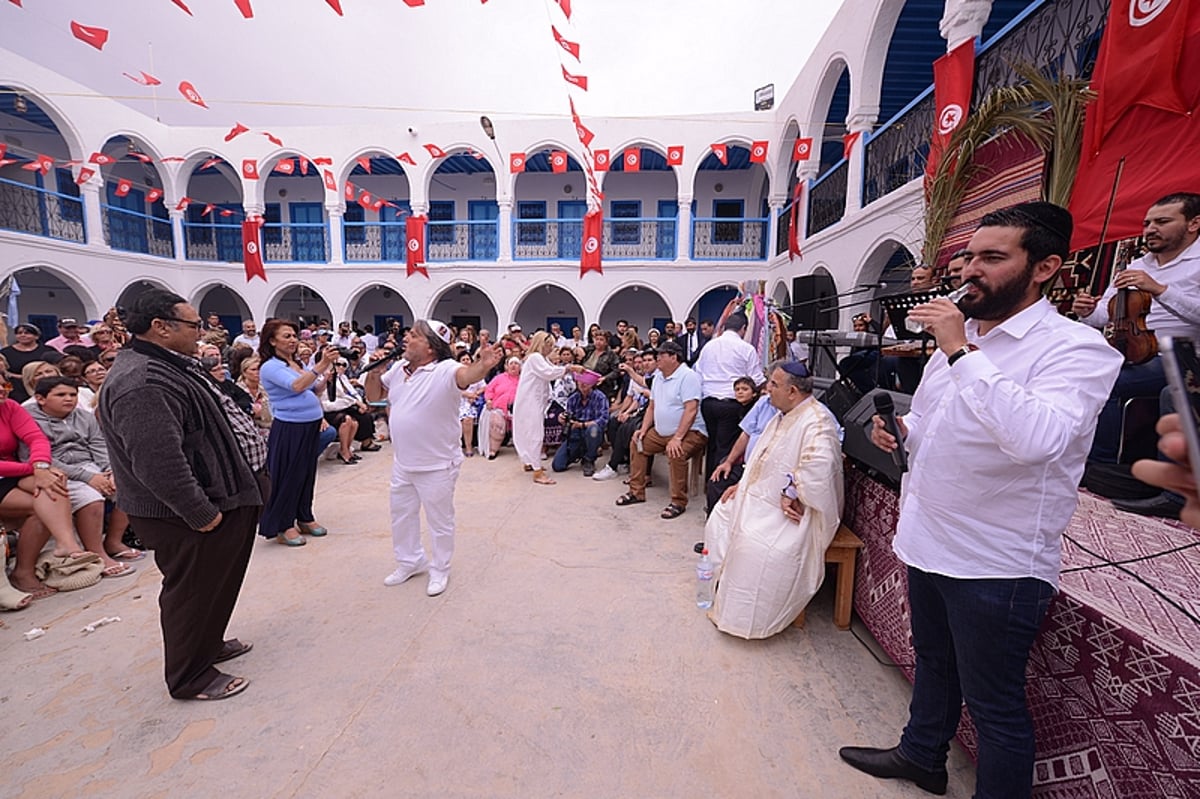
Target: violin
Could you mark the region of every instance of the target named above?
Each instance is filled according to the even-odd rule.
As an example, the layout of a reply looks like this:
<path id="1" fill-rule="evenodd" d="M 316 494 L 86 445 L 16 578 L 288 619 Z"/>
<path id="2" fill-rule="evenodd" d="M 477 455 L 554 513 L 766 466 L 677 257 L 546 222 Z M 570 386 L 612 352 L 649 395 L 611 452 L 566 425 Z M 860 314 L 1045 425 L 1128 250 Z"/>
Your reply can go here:
<path id="1" fill-rule="evenodd" d="M 1132 287 L 1118 289 L 1108 304 L 1109 321 L 1102 332 L 1110 344 L 1125 356 L 1127 362 L 1132 365 L 1139 365 L 1148 362 L 1158 354 L 1158 343 L 1154 332 L 1147 327 L 1146 319 L 1154 296 L 1150 292 Z M 1124 243 L 1117 253 L 1115 275 L 1126 268 L 1131 259 Z"/>

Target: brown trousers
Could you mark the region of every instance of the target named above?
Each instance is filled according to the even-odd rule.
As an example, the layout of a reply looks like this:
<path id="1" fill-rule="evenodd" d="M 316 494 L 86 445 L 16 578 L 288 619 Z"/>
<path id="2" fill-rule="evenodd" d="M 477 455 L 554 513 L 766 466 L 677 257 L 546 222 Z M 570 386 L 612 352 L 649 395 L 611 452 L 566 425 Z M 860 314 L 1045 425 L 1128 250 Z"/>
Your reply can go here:
<path id="1" fill-rule="evenodd" d="M 194 531 L 178 518 L 162 519 L 131 517 L 131 523 L 140 539 L 153 550 L 156 564 L 163 576 L 159 598 L 161 630 L 163 635 L 166 683 L 171 697 L 187 699 L 201 692 L 218 676 L 212 661 L 221 651 L 227 626 L 237 600 L 250 557 L 262 507 L 250 506 L 224 512 L 221 524 L 208 533 Z"/>
<path id="2" fill-rule="evenodd" d="M 669 458 L 671 504 L 686 508 L 688 500 L 687 484 L 689 459 L 698 452 L 704 451 L 707 445 L 707 437 L 694 429 L 688 432 L 682 442 L 683 458 Z M 644 500 L 647 475 L 648 456 L 666 452 L 666 447 L 670 439 L 659 435 L 652 426 L 642 439 L 642 452 L 635 445 L 630 452 L 630 473 L 629 488 L 631 495 Z"/>

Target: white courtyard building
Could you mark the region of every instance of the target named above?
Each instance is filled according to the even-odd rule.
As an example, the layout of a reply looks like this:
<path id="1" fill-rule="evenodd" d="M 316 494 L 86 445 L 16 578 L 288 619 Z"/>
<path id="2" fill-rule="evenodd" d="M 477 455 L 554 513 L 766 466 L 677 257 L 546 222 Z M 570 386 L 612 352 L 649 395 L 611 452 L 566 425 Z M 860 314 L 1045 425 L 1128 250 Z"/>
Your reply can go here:
<path id="1" fill-rule="evenodd" d="M 932 116 L 931 62 L 952 45 L 979 36 L 979 81 L 992 85 L 1012 80 L 1005 58 L 1046 58 L 1094 46 L 1106 4 L 1092 0 L 847 0 L 843 3 L 687 3 L 689 15 L 713 12 L 685 26 L 673 18 L 680 3 L 577 3 L 570 19 L 550 0 L 534 15 L 504 3 L 368 10 L 348 4 L 343 17 L 321 0 L 299 0 L 244 20 L 232 3 L 196 4 L 191 16 L 174 3 L 100 7 L 79 0 L 52 4 L 0 4 L 0 142 L 10 163 L 0 168 L 0 277 L 17 276 L 20 317 L 52 330 L 56 316 L 96 319 L 150 285 L 170 287 L 235 330 L 244 318 L 312 317 L 373 323 L 428 317 L 484 327 L 613 324 L 624 317 L 644 331 L 672 319 L 715 317 L 741 281 L 764 280 L 771 298 L 786 306 L 812 293 L 794 279 L 816 274 L 832 276 L 832 291 L 846 292 L 912 266 L 923 234 L 921 178 Z M 603 273 L 580 274 L 581 221 L 587 201 L 584 152 L 568 111 L 568 94 L 614 167 L 597 174 L 604 212 Z M 267 282 L 244 278 L 240 219 L 261 214 Z M 405 274 L 405 215 L 427 214 L 427 276 Z M 605 84 L 611 65 L 650 44 L 655 52 L 638 56 L 643 76 L 617 90 Z M 807 183 L 797 218 L 802 258 L 788 259 L 789 205 L 797 180 Z M 754 75 L 781 75 L 770 110 L 752 110 Z M 70 20 L 111 32 L 101 51 L 70 35 Z M 346 199 L 346 183 L 389 203 L 377 209 Z M 547 19 L 564 38 L 583 43 L 579 60 L 554 44 Z M 186 79 L 206 98 L 207 110 L 185 100 L 175 86 Z M 562 80 L 561 71 L 591 76 L 590 94 Z M 794 142 L 813 138 L 810 160 L 793 161 Z M 162 80 L 150 88 L 121 75 L 144 71 Z M 852 308 L 818 325 L 848 329 Z M 55 160 L 44 172 L 23 167 L 40 155 Z M 791 68 L 747 70 L 757 58 Z M 629 151 L 641 157 L 636 173 L 621 166 Z M 752 158 L 755 141 L 768 143 L 765 162 Z M 566 172 L 550 166 L 555 152 L 568 156 Z M 257 180 L 241 170 L 247 158 L 257 163 Z M 512 154 L 524 156 L 524 172 L 511 171 Z M 714 143 L 727 146 L 727 164 L 713 154 Z M 479 123 L 485 113 L 494 126 L 494 141 Z M 811 28 L 812 44 L 790 46 Z M 671 149 L 680 147 L 682 162 L 668 164 Z M 845 134 L 861 134 L 843 152 Z M 249 129 L 226 142 L 236 124 Z M 736 93 L 740 110 L 721 97 Z"/>

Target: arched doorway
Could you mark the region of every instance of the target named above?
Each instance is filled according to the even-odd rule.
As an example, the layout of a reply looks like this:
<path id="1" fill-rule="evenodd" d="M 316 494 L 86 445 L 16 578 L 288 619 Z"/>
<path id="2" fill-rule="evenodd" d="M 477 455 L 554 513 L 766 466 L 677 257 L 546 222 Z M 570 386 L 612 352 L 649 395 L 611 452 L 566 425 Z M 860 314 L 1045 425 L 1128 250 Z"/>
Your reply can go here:
<path id="1" fill-rule="evenodd" d="M 670 309 L 664 298 L 654 289 L 646 286 L 636 285 L 623 288 L 611 296 L 601 310 L 598 322 L 604 330 L 614 331 L 618 320 L 624 320 L 638 329 L 639 337 L 645 342 L 650 327 L 656 327 L 661 333 L 667 321 L 672 321 Z"/>
<path id="2" fill-rule="evenodd" d="M 582 308 L 573 295 L 561 287 L 546 284 L 534 288 L 521 299 L 515 310 L 514 319 L 528 335 L 538 328 L 550 329 L 551 324 L 558 323 L 565 334 L 569 337 L 572 327 L 577 326 L 585 329 L 586 323 Z"/>
<path id="3" fill-rule="evenodd" d="M 288 289 L 276 300 L 274 310 L 269 316 L 295 321 L 303 326 L 315 322 L 328 321 L 332 324 L 333 316 L 327 303 L 317 292 L 305 285 L 294 285 Z"/>
<path id="4" fill-rule="evenodd" d="M 139 297 L 146 291 L 150 289 L 157 289 L 173 291 L 169 286 L 156 281 L 144 279 L 130 284 L 123 289 L 117 299 L 116 304 L 118 308 L 128 308 Z"/>
<path id="5" fill-rule="evenodd" d="M 429 190 L 429 206 L 426 236 L 426 253 L 428 262 L 459 261 L 496 261 L 499 256 L 498 221 L 498 206 L 496 202 L 496 177 L 493 167 L 482 154 L 469 150 L 462 150 L 445 157 L 434 172 Z"/>
<path id="6" fill-rule="evenodd" d="M 478 330 L 487 329 L 493 333 L 492 340 L 497 340 L 501 332 L 497 330 L 499 322 L 498 314 L 493 303 L 484 291 L 477 287 L 463 283 L 457 283 L 443 290 L 433 302 L 431 316 L 447 324 L 460 329 L 469 323 Z"/>
<path id="7" fill-rule="evenodd" d="M 210 154 L 195 155 L 196 162 L 188 178 L 184 191 L 191 202 L 186 207 L 183 222 L 186 259 L 226 262 L 240 262 L 242 258 L 242 242 L 241 223 L 244 217 L 241 183 L 238 171 L 223 158 Z"/>
<path id="8" fill-rule="evenodd" d="M 728 303 L 738 295 L 737 287 L 732 285 L 726 285 L 711 289 L 704 294 L 691 309 L 688 316 L 695 318 L 698 323 L 707 319 L 716 325 Z"/>
<path id="9" fill-rule="evenodd" d="M 393 319 L 399 322 L 402 327 L 410 327 L 415 319 L 411 306 L 399 292 L 389 286 L 377 285 L 364 292 L 352 306 L 350 319 L 362 326 L 370 325 L 377 334 L 385 328 L 387 321 Z"/>
<path id="10" fill-rule="evenodd" d="M 204 318 L 213 313 L 218 315 L 224 328 L 234 336 L 240 332 L 242 321 L 254 320 L 249 306 L 236 292 L 226 286 L 218 284 L 209 287 L 201 292 L 193 304 Z"/>
<path id="11" fill-rule="evenodd" d="M 30 267 L 16 271 L 13 276 L 21 289 L 17 302 L 18 306 L 17 320 L 9 320 L 9 325 L 13 326 L 19 322 L 30 322 L 42 330 L 42 342 L 57 336 L 57 323 L 59 318 L 74 318 L 81 322 L 90 322 L 88 303 L 69 285 L 53 271 L 40 267 Z"/>

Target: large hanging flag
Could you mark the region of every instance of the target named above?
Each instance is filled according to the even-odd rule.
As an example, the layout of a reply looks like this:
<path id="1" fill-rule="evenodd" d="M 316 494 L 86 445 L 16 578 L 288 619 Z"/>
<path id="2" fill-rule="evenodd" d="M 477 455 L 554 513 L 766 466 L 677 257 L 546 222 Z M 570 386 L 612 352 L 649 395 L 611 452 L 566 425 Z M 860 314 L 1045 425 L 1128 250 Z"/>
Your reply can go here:
<path id="1" fill-rule="evenodd" d="M 246 218 L 242 224 L 243 250 L 243 260 L 247 283 L 256 276 L 267 282 L 261 251 L 260 231 L 262 224 L 261 217 Z"/>
<path id="2" fill-rule="evenodd" d="M 100 27 L 86 26 L 72 20 L 70 24 L 70 28 L 74 37 L 98 50 L 102 50 L 108 38 L 109 34 L 108 30 Z"/>
<path id="3" fill-rule="evenodd" d="M 926 166 L 926 176 L 932 176 L 935 172 L 951 136 L 966 117 L 972 98 L 974 75 L 974 39 L 969 39 L 933 62 L 935 103 L 935 116 L 929 154 Z"/>
<path id="4" fill-rule="evenodd" d="M 798 257 L 802 257 L 799 240 L 799 212 L 804 186 L 804 180 L 798 181 L 794 188 L 789 220 L 789 231 L 788 240 L 789 262 Z"/>
<path id="5" fill-rule="evenodd" d="M 428 273 L 424 265 L 425 261 L 425 224 L 428 218 L 424 215 L 411 215 L 407 217 L 405 226 L 407 242 L 406 276 L 411 277 L 414 273 L 419 273 L 428 278 Z"/>
<path id="6" fill-rule="evenodd" d="M 588 211 L 584 218 L 583 229 L 583 240 L 581 250 L 581 278 L 590 271 L 595 271 L 602 274 L 602 254 L 603 218 L 600 210 Z"/>
<path id="7" fill-rule="evenodd" d="M 1105 239 L 1111 241 L 1140 234 L 1145 210 L 1165 193 L 1200 185 L 1200 160 L 1180 155 L 1200 150 L 1200 40 L 1200 3 L 1195 0 L 1161 0 L 1157 2 L 1112 3 L 1091 84 L 1098 97 L 1086 110 L 1084 145 L 1069 207 L 1075 220 L 1071 249 L 1094 248 L 1099 241 L 1119 161 L 1125 162 Z"/>

